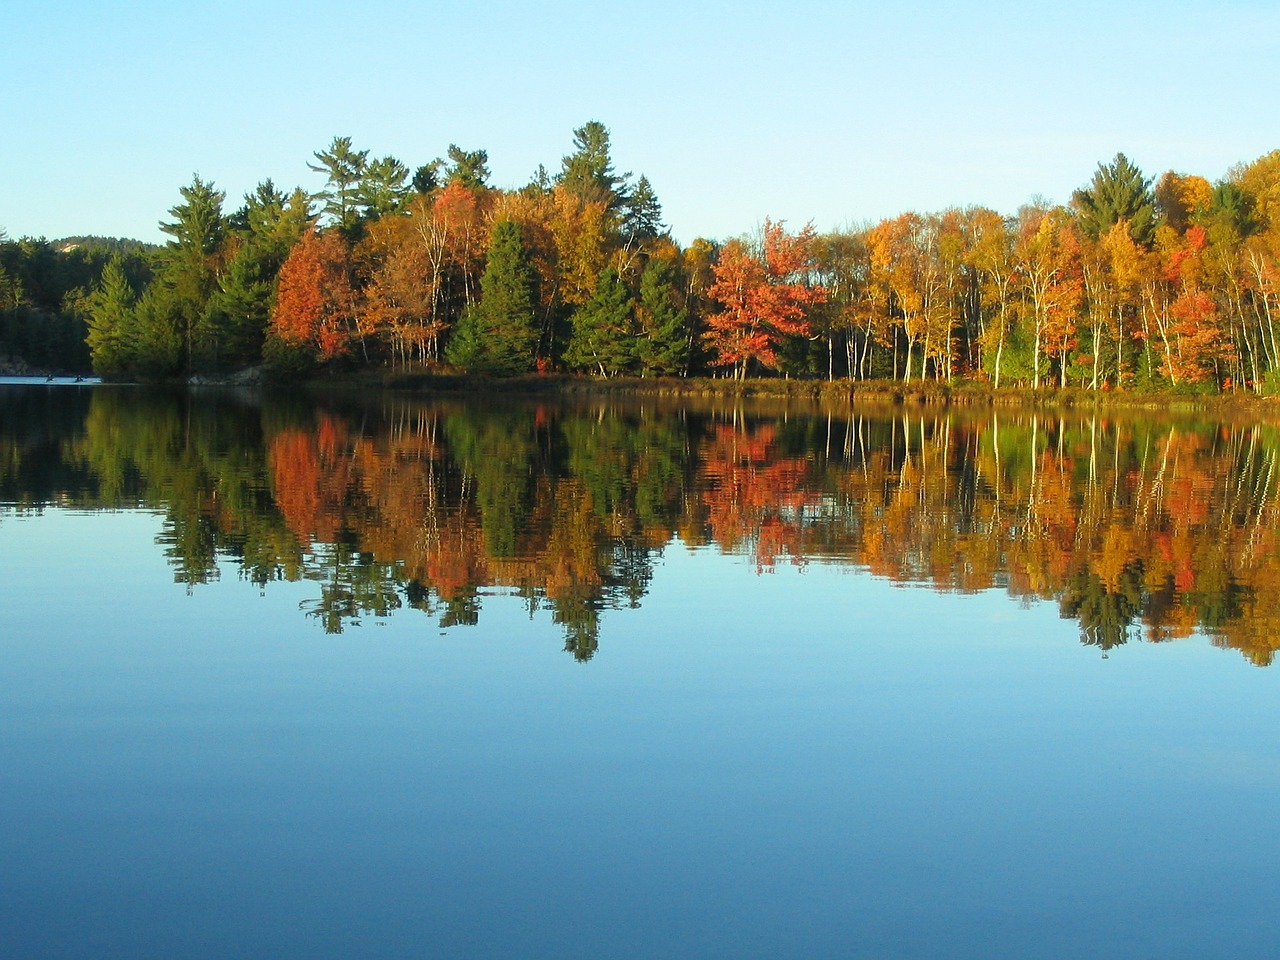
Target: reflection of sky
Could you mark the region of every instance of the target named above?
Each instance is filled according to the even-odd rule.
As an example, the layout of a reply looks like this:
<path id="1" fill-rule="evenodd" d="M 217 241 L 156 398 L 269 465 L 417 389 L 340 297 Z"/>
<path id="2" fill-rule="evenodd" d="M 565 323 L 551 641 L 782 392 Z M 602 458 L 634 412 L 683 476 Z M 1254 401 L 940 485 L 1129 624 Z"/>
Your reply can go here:
<path id="1" fill-rule="evenodd" d="M 154 513 L 83 514 L 52 509 L 33 517 L 0 516 L 0 824 L 0 939 L 19 956 L 663 956 L 1186 957 L 1266 955 L 1277 945 L 1269 910 L 1280 831 L 1269 811 L 1280 769 L 1274 726 L 1277 676 L 1201 639 L 1115 648 L 1105 661 L 1050 604 L 1017 605 L 999 591 L 963 596 L 902 587 L 830 565 L 786 566 L 760 576 L 751 561 L 672 544 L 638 609 L 604 611 L 599 654 L 586 665 L 561 652 L 562 630 L 514 596 L 485 596 L 478 626 L 444 630 L 415 610 L 330 637 L 298 611 L 317 585 L 273 583 L 263 592 L 225 567 L 221 581 L 186 592 L 154 543 L 162 522 Z"/>

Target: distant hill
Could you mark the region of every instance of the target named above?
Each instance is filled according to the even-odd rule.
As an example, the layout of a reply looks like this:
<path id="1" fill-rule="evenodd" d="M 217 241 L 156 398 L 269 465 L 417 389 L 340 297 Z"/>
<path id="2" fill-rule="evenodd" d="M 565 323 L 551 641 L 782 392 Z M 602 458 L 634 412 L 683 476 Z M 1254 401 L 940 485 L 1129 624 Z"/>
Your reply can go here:
<path id="1" fill-rule="evenodd" d="M 51 241 L 51 246 L 61 252 L 67 252 L 73 249 L 83 248 L 92 252 L 102 251 L 112 253 L 143 253 L 156 248 L 156 244 L 125 238 L 94 236 L 72 236 Z"/>

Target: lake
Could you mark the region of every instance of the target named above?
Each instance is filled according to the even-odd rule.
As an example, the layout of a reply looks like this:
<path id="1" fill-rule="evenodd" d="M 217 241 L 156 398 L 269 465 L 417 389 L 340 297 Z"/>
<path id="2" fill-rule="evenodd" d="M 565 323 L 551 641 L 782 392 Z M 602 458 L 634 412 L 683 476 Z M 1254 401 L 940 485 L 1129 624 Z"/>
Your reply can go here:
<path id="1" fill-rule="evenodd" d="M 827 413 L 804 407 L 585 400 L 570 402 L 164 392 L 109 385 L 4 385 L 0 399 L 0 955 L 16 958 L 318 958 L 1263 957 L 1280 950 L 1273 914 L 1280 832 L 1271 808 L 1280 780 L 1276 649 L 1280 644 L 1280 434 L 1274 426 L 1149 416 L 895 409 Z"/>

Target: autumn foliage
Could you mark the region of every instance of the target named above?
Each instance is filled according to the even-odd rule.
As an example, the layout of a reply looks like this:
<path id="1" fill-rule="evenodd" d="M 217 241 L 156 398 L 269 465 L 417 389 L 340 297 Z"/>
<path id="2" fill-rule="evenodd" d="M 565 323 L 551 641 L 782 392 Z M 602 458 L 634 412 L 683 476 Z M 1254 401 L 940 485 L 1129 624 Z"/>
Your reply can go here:
<path id="1" fill-rule="evenodd" d="M 349 247 L 337 231 L 318 232 L 312 229 L 297 243 L 280 270 L 276 303 L 271 315 L 271 329 L 280 340 L 293 345 L 313 346 L 322 359 L 331 359 L 343 354 L 355 333 L 355 294 L 350 281 Z"/>
<path id="2" fill-rule="evenodd" d="M 707 293 L 722 309 L 707 316 L 704 339 L 713 352 L 712 365 L 734 367 L 736 377 L 744 377 L 753 361 L 769 369 L 779 368 L 779 349 L 786 338 L 809 336 L 809 310 L 826 299 L 825 288 L 808 282 L 808 276 L 815 268 L 812 250 L 816 234 L 811 224 L 795 235 L 786 235 L 782 222 L 765 221 L 760 247 L 755 251 L 742 241 L 732 240 L 723 247 L 714 269 L 715 281 Z"/>
<path id="3" fill-rule="evenodd" d="M 607 128 L 594 121 L 575 132 L 577 151 L 518 187 L 491 186 L 486 151 L 457 148 L 415 171 L 389 156 L 373 162 L 343 136 L 310 167 L 330 177 L 325 191 L 283 193 L 267 180 L 230 216 L 220 210 L 225 194 L 197 178 L 164 229 L 175 236 L 154 287 L 134 290 L 113 270 L 83 300 L 95 364 L 105 374 L 146 377 L 233 369 L 262 357 L 285 373 L 311 370 L 313 359 L 496 375 L 543 371 L 636 376 L 761 375 L 914 381 L 986 380 L 996 387 L 1280 391 L 1280 150 L 1233 169 L 1218 182 L 1169 170 L 1155 182 L 1119 153 L 1063 206 L 1036 198 L 1010 214 L 971 205 L 900 213 L 875 223 L 818 234 L 811 225 L 793 235 L 770 219 L 753 239 L 678 239 L 664 226 L 653 185 L 613 169 Z M 484 303 L 496 226 L 517 224 L 528 274 L 519 341 L 496 362 L 488 347 L 496 305 Z M 16 310 L 20 291 L 0 276 L 0 298 Z M 839 220 L 857 211 L 817 212 Z"/>

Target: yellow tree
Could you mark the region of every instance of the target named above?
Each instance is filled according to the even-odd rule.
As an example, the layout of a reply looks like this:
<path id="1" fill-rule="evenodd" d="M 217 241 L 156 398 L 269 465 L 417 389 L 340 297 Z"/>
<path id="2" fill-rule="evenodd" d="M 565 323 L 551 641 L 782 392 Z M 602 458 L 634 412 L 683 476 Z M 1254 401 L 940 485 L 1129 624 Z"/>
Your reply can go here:
<path id="1" fill-rule="evenodd" d="M 1280 224 L 1280 149 L 1276 149 L 1249 163 L 1235 167 L 1229 172 L 1228 180 L 1252 197 L 1257 212 L 1265 224 Z"/>
<path id="2" fill-rule="evenodd" d="M 980 295 L 985 304 L 980 316 L 982 325 L 978 335 L 983 355 L 980 367 L 991 370 L 995 388 L 1000 386 L 1004 350 L 1012 318 L 1012 296 L 1017 276 L 1016 264 L 1013 257 L 1013 234 L 1005 218 L 990 209 L 978 208 L 970 214 L 971 241 L 966 254 L 967 262 L 976 270 L 981 281 Z"/>
<path id="3" fill-rule="evenodd" d="M 485 210 L 493 193 L 481 187 L 469 187 L 456 177 L 433 197 L 416 199 L 410 207 L 409 216 L 426 262 L 429 278 L 431 324 L 429 335 L 431 356 L 439 358 L 439 336 L 476 300 L 490 226 Z"/>
<path id="4" fill-rule="evenodd" d="M 1240 255 L 1260 333 L 1258 338 L 1270 344 L 1274 370 L 1280 348 L 1277 344 L 1276 328 L 1280 321 L 1280 221 L 1273 221 L 1245 242 L 1240 249 Z M 1260 378 L 1255 371 L 1254 379 L 1260 389 Z"/>
<path id="5" fill-rule="evenodd" d="M 368 279 L 365 286 L 358 316 L 362 333 L 388 339 L 393 359 L 404 365 L 412 358 L 425 361 L 430 351 L 430 346 L 442 330 L 434 309 L 435 290 L 425 250 L 419 241 L 411 217 L 388 215 L 371 225 L 356 251 L 357 258 L 365 264 Z"/>
<path id="6" fill-rule="evenodd" d="M 870 257 L 869 284 L 872 299 L 882 319 L 881 334 L 893 352 L 895 380 L 897 376 L 897 353 L 895 346 L 899 328 L 907 345 L 903 381 L 910 382 L 914 346 L 923 336 L 925 295 L 922 289 L 917 238 L 924 228 L 923 217 L 914 213 L 905 213 L 896 218 L 882 221 L 868 233 L 868 248 Z M 921 367 L 922 376 L 924 364 L 922 358 Z"/>
<path id="7" fill-rule="evenodd" d="M 1221 326 L 1216 302 L 1206 289 L 1204 282 L 1204 253 L 1207 243 L 1205 230 L 1198 226 L 1191 226 L 1180 244 L 1167 249 L 1163 264 L 1164 279 L 1173 288 L 1167 310 L 1168 324 L 1162 332 L 1165 348 L 1165 358 L 1161 369 L 1173 384 L 1203 382 L 1216 374 L 1220 362 L 1233 358 L 1234 351 Z"/>
<path id="8" fill-rule="evenodd" d="M 1157 206 L 1167 225 L 1180 234 L 1184 233 L 1196 215 L 1208 209 L 1212 201 L 1213 186 L 1203 177 L 1176 173 L 1171 170 L 1162 175 L 1154 187 Z"/>
<path id="9" fill-rule="evenodd" d="M 565 303 L 576 306 L 585 303 L 595 290 L 596 279 L 608 264 L 611 221 L 607 204 L 602 201 L 584 199 L 562 185 L 557 185 L 552 192 L 551 218 L 548 225 L 554 238 L 559 260 L 560 298 Z"/>
<path id="10" fill-rule="evenodd" d="M 487 229 L 484 207 L 493 191 L 470 187 L 455 177 L 446 187 L 413 198 L 402 215 L 388 215 L 371 226 L 358 251 L 368 276 L 361 313 L 362 327 L 390 338 L 393 357 L 400 362 L 438 360 L 443 336 L 479 294 L 478 278 L 483 266 Z"/>
<path id="11" fill-rule="evenodd" d="M 1101 244 L 1108 264 L 1112 297 L 1111 302 L 1115 324 L 1114 339 L 1116 355 L 1116 386 L 1121 388 L 1127 375 L 1125 367 L 1124 350 L 1126 336 L 1131 335 L 1137 323 L 1126 323 L 1139 313 L 1144 279 L 1150 276 L 1151 262 L 1149 254 L 1134 241 L 1127 221 L 1119 221 L 1101 236 Z"/>
<path id="12" fill-rule="evenodd" d="M 973 240 L 969 218 L 964 211 L 953 208 L 932 219 L 936 222 L 936 262 L 940 277 L 940 291 L 931 314 L 939 379 L 952 380 L 956 364 L 955 347 L 958 330 L 968 340 L 969 331 L 965 323 L 971 313 L 979 312 L 972 305 L 976 285 L 972 281 L 973 274 L 968 264 L 968 252 Z"/>
<path id="13" fill-rule="evenodd" d="M 687 280 L 685 291 L 685 300 L 695 319 L 695 327 L 712 307 L 709 291 L 715 280 L 714 268 L 718 253 L 718 246 L 715 242 L 698 236 L 681 252 L 680 263 L 682 274 Z"/>
<path id="14" fill-rule="evenodd" d="M 829 295 L 825 333 L 828 343 L 828 379 L 834 378 L 835 341 L 839 337 L 843 339 L 848 376 L 853 380 L 865 375 L 865 367 L 872 338 L 872 321 L 876 311 L 869 309 L 869 288 L 868 284 L 869 256 L 865 229 L 829 233 L 817 238 L 814 251 L 822 283 Z"/>
<path id="15" fill-rule="evenodd" d="M 1081 359 L 1091 367 L 1090 388 L 1097 390 L 1105 381 L 1104 351 L 1109 341 L 1112 320 L 1116 313 L 1116 289 L 1111 280 L 1110 258 L 1101 238 L 1095 238 L 1085 235 L 1081 245 L 1081 266 L 1085 295 L 1084 320 L 1088 338 L 1088 352 Z"/>
<path id="16" fill-rule="evenodd" d="M 1058 357 L 1060 382 L 1065 382 L 1066 354 L 1074 339 L 1083 292 L 1081 272 L 1079 236 L 1065 208 L 1055 207 L 1050 209 L 1032 208 L 1023 210 L 1018 238 L 1014 252 L 1024 304 L 1033 333 L 1033 387 L 1040 387 L 1041 357 Z"/>

